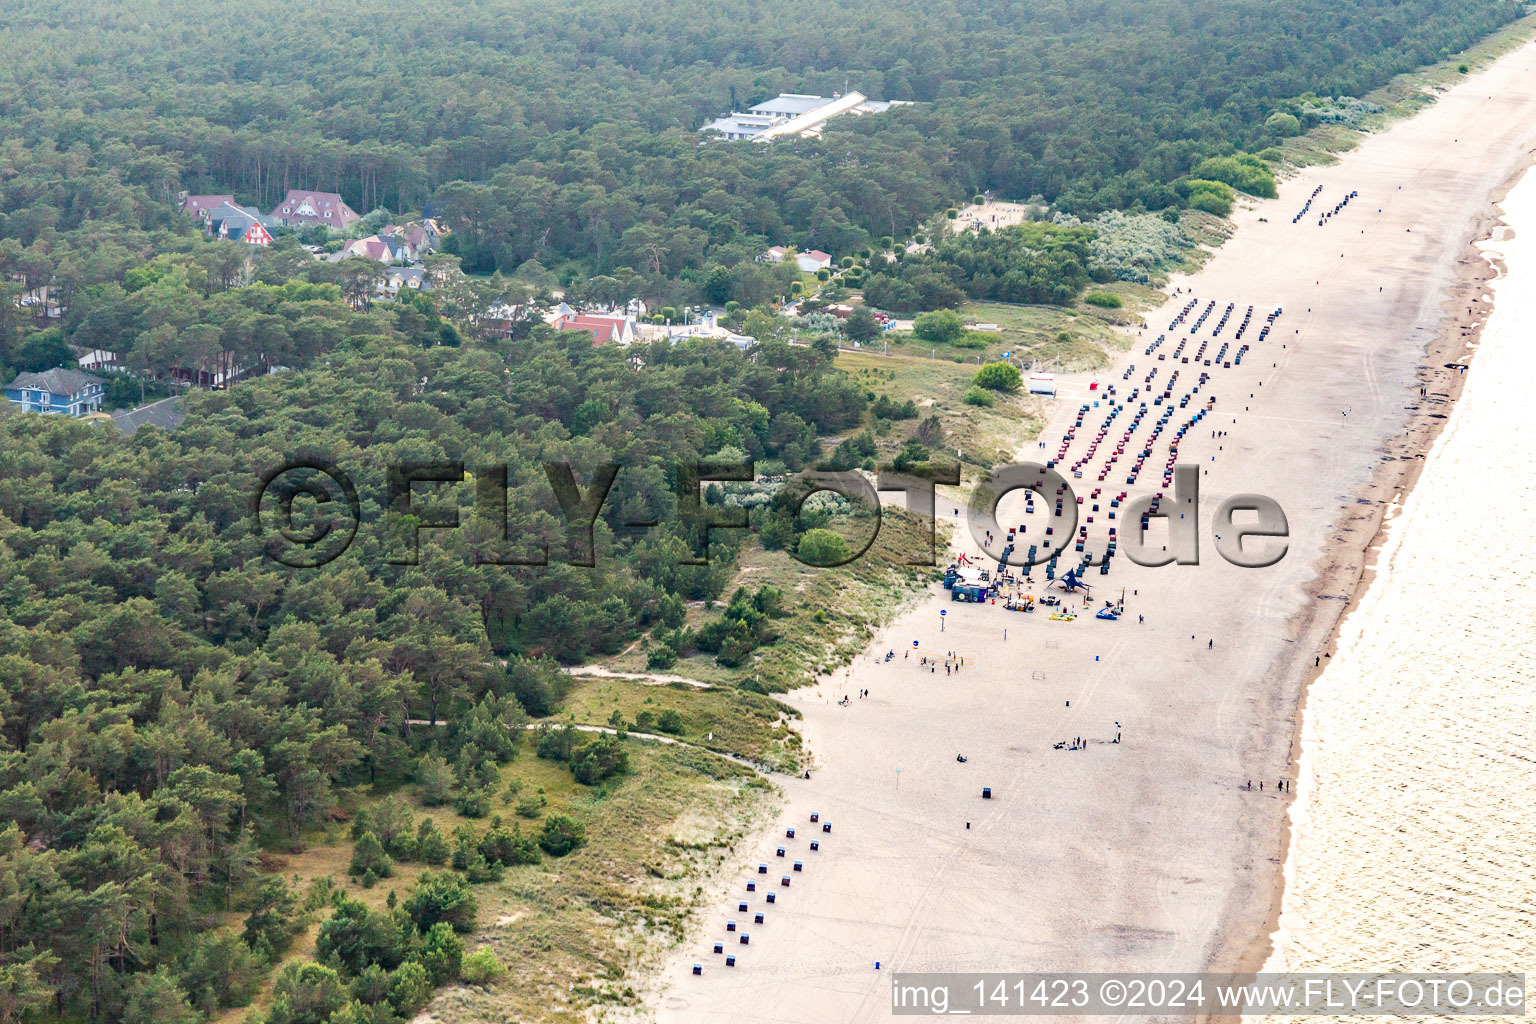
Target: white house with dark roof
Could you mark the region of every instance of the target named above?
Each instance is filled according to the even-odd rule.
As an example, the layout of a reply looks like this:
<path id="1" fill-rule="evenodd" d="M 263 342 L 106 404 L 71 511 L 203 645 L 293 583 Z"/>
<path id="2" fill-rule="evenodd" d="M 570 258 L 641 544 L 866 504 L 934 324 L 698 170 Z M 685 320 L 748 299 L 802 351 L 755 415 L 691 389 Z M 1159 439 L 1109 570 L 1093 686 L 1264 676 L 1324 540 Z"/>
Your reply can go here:
<path id="1" fill-rule="evenodd" d="M 75 417 L 101 411 L 107 381 L 77 370 L 57 368 L 37 373 L 25 372 L 18 375 L 5 389 L 6 398 L 25 412 L 62 414 Z"/>

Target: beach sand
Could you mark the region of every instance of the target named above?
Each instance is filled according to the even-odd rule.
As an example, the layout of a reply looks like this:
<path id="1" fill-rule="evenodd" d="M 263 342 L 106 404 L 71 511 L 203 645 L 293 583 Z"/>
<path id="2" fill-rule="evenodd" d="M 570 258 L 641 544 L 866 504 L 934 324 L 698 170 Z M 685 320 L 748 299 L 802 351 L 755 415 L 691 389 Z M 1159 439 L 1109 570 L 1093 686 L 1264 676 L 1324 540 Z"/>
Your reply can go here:
<path id="1" fill-rule="evenodd" d="M 819 762 L 811 780 L 785 780 L 786 808 L 775 830 L 747 843 L 716 881 L 716 903 L 664 972 L 659 1021 L 870 1021 L 890 1015 L 889 971 L 1055 971 L 1255 969 L 1267 955 L 1279 905 L 1287 801 L 1273 786 L 1293 774 L 1300 698 L 1340 614 L 1356 590 L 1383 509 L 1410 479 L 1461 375 L 1442 366 L 1463 354 L 1487 267 L 1469 246 L 1489 225 L 1499 196 L 1536 145 L 1536 43 L 1465 79 L 1420 115 L 1369 138 L 1335 165 L 1308 170 L 1281 186 L 1279 198 L 1236 213 L 1237 231 L 1198 275 L 1171 283 L 1207 301 L 1286 310 L 1264 343 L 1248 330 L 1249 355 L 1201 391 L 1219 398 L 1214 412 L 1185 438 L 1178 461 L 1201 466 L 1201 565 L 1142 568 L 1118 557 L 1109 576 L 1089 575 L 1098 598 L 1126 593 L 1125 619 L 1061 621 L 950 601 L 940 588 L 889 626 L 853 666 L 790 698 L 804 711 L 803 733 Z M 1248 491 L 1273 496 L 1289 516 L 1290 552 L 1270 569 L 1237 569 L 1216 556 L 1208 520 L 1223 497 Z M 1150 329 L 1102 380 L 1118 382 L 1127 364 L 1151 368 L 1144 350 L 1188 298 L 1180 294 L 1146 318 Z M 903 654 L 916 641 L 928 652 L 956 651 L 971 661 L 958 675 L 925 672 Z M 767 915 L 744 949 L 724 929 L 740 897 Z M 1136 494 L 1158 489 L 1167 434 L 1136 487 L 1107 483 Z M 1079 403 L 1062 400 L 1042 437 L 1058 439 L 1074 419 Z M 1322 228 L 1314 214 L 1355 189 L 1360 196 Z M 728 970 L 709 947 L 727 938 L 739 964 Z M 1316 186 L 1324 186 L 1311 218 L 1290 222 Z M 795 859 L 806 865 L 786 890 L 777 881 Z M 1054 742 L 1085 737 L 1086 750 L 1053 750 Z M 965 504 L 940 492 L 941 512 Z M 834 830 L 809 825 L 813 810 Z M 765 907 L 764 888 L 783 894 Z"/>

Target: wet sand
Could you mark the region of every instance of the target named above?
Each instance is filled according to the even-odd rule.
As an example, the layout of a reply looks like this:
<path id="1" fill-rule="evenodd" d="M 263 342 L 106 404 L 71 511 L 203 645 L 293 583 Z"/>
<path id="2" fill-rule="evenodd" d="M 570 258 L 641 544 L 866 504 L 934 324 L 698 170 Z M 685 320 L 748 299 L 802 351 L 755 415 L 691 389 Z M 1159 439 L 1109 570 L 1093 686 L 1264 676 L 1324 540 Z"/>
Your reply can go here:
<path id="1" fill-rule="evenodd" d="M 1239 366 L 1214 374 L 1215 411 L 1185 438 L 1178 461 L 1201 466 L 1201 565 L 1141 568 L 1119 557 L 1093 597 L 1127 595 L 1124 620 L 1057 622 L 992 606 L 952 604 L 942 589 L 897 619 L 851 668 L 797 695 L 807 740 L 820 761 L 812 780 L 786 780 L 786 809 L 776 830 L 746 844 L 718 882 L 717 902 L 665 972 L 660 1021 L 867 1021 L 889 1016 L 889 971 L 1223 970 L 1257 965 L 1268 952 L 1285 849 L 1285 801 L 1273 784 L 1293 773 L 1298 702 L 1360 575 L 1382 511 L 1410 471 L 1461 376 L 1444 368 L 1464 346 L 1462 328 L 1483 317 L 1466 293 L 1487 270 L 1468 245 L 1486 230 L 1495 200 L 1536 144 L 1536 45 L 1527 45 L 1465 81 L 1417 117 L 1370 138 L 1336 165 L 1309 170 L 1281 186 L 1280 197 L 1236 214 L 1237 233 L 1196 277 L 1171 282 L 1205 301 L 1286 312 Z M 1289 516 L 1290 553 L 1270 569 L 1237 569 L 1215 555 L 1208 518 L 1225 496 L 1249 491 L 1273 496 Z M 1185 294 L 1147 316 L 1150 329 L 1103 379 L 1118 383 L 1127 364 L 1151 368 L 1144 347 L 1160 332 L 1187 337 L 1165 329 Z M 958 675 L 924 672 L 901 654 L 917 641 L 926 652 L 955 650 L 971 661 Z M 767 914 L 745 949 L 723 930 L 740 897 Z M 1167 435 L 1135 487 L 1107 483 L 1135 494 L 1158 489 Z M 1058 439 L 1075 418 L 1079 403 L 1062 401 L 1042 437 Z M 1360 196 L 1321 228 L 1314 215 L 1354 189 Z M 744 892 L 750 878 L 783 892 L 774 906 Z M 739 964 L 727 970 L 709 945 L 728 937 Z M 776 884 L 792 859 L 806 863 L 787 891 Z M 1312 218 L 1290 219 L 1320 184 Z M 1085 750 L 1053 750 L 1054 742 L 1085 737 Z M 835 700 L 865 687 L 871 696 L 841 707 Z M 807 831 L 812 810 L 835 829 Z"/>

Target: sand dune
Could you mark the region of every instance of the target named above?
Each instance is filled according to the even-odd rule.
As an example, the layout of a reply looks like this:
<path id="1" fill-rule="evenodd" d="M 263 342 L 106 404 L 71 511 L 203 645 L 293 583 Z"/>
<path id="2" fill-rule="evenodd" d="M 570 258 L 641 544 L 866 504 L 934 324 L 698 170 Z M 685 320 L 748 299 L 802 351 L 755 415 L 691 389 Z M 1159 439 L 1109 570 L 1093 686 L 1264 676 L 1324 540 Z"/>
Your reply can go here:
<path id="1" fill-rule="evenodd" d="M 1356 580 L 1381 502 L 1392 497 L 1384 457 L 1413 459 L 1435 408 L 1419 408 L 1420 364 L 1432 342 L 1457 342 L 1470 305 L 1460 290 L 1477 268 L 1469 244 L 1536 142 L 1536 44 L 1469 78 L 1419 116 L 1371 138 L 1335 166 L 1310 170 L 1281 186 L 1280 197 L 1236 214 L 1237 233 L 1196 277 L 1172 282 L 1206 301 L 1286 310 L 1273 333 L 1234 367 L 1214 375 L 1215 412 L 1185 439 L 1178 460 L 1201 466 L 1201 565 L 1139 568 L 1119 558 L 1110 576 L 1089 579 L 1128 596 L 1125 620 L 1056 622 L 991 606 L 952 605 L 941 590 L 894 622 L 852 668 L 798 695 L 807 739 L 821 762 L 811 781 L 786 780 L 786 810 L 776 830 L 740 851 L 740 872 L 721 880 L 718 903 L 666 971 L 660 1021 L 869 1021 L 889 1016 L 889 971 L 1190 970 L 1250 966 L 1265 953 L 1284 842 L 1284 803 L 1273 782 L 1290 774 L 1298 697 Z M 1286 509 L 1292 534 L 1289 555 L 1271 569 L 1241 570 L 1216 557 L 1206 519 L 1226 495 L 1267 493 Z M 749 897 L 767 916 L 731 970 L 709 951 L 761 861 L 777 889 L 779 844 L 806 866 L 774 905 Z M 900 654 L 916 640 L 928 651 L 956 650 L 973 660 L 959 675 L 926 672 Z M 1150 368 L 1144 349 L 1186 300 L 1181 294 L 1147 317 L 1152 329 L 1104 379 L 1118 381 L 1127 364 Z M 1355 190 L 1360 196 L 1325 226 L 1290 220 L 1318 185 L 1324 207 Z M 1044 437 L 1059 438 L 1078 411 L 1063 401 Z M 1439 355 L 1427 382 L 1432 395 L 1454 384 Z M 1162 474 L 1147 471 L 1132 492 L 1158 488 Z M 1053 742 L 1083 736 L 1086 750 L 1053 750 Z M 835 827 L 829 835 L 808 824 L 813 809 Z M 871 694 L 842 708 L 835 700 L 864 688 Z M 1148 467 L 1162 464 L 1166 435 Z M 1205 426 L 1230 432 L 1213 442 Z"/>

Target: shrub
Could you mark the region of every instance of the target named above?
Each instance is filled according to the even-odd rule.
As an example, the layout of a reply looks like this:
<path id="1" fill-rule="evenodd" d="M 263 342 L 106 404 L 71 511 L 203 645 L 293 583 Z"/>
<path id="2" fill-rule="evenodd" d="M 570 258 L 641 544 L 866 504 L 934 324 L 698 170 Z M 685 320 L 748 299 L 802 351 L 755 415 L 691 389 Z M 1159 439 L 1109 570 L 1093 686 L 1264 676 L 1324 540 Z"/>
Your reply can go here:
<path id="1" fill-rule="evenodd" d="M 661 732 L 674 735 L 682 733 L 684 727 L 681 715 L 675 709 L 665 709 L 657 717 L 657 727 Z"/>
<path id="2" fill-rule="evenodd" d="M 951 343 L 962 336 L 965 331 L 964 321 L 959 314 L 947 309 L 942 309 L 918 315 L 914 321 L 914 334 L 922 340 L 934 343 Z"/>
<path id="3" fill-rule="evenodd" d="M 391 976 L 389 1002 L 402 1017 L 412 1018 L 431 1000 L 432 986 L 428 970 L 421 964 L 413 960 L 402 964 Z"/>
<path id="4" fill-rule="evenodd" d="M 468 984 L 477 985 L 489 985 L 498 982 L 505 976 L 506 969 L 490 946 L 482 946 L 464 958 L 460 972 L 460 978 Z"/>
<path id="5" fill-rule="evenodd" d="M 440 986 L 457 979 L 461 970 L 464 954 L 464 943 L 455 935 L 452 927 L 445 922 L 439 922 L 427 932 L 417 958 L 427 970 L 434 984 Z"/>
<path id="6" fill-rule="evenodd" d="M 847 543 L 841 536 L 827 529 L 816 528 L 807 531 L 802 535 L 797 546 L 797 557 L 803 563 L 824 567 L 831 567 L 847 563 L 851 556 L 851 551 Z"/>
<path id="7" fill-rule="evenodd" d="M 992 362 L 979 368 L 973 380 L 974 385 L 988 390 L 1010 392 L 1018 390 L 1022 384 L 1022 376 L 1018 368 L 1006 362 Z"/>
<path id="8" fill-rule="evenodd" d="M 1225 217 L 1230 212 L 1234 197 L 1232 188 L 1226 182 L 1193 178 L 1179 182 L 1177 187 L 1180 192 L 1188 197 L 1189 207 Z"/>
<path id="9" fill-rule="evenodd" d="M 1265 126 L 1271 133 L 1282 138 L 1295 136 L 1301 134 L 1302 126 L 1300 121 L 1295 115 L 1285 112 L 1275 112 L 1265 122 Z"/>
<path id="10" fill-rule="evenodd" d="M 421 798 L 424 805 L 430 807 L 439 806 L 447 802 L 453 782 L 453 774 L 445 759 L 433 754 L 429 753 L 422 756 L 418 762 L 416 776 L 421 788 Z"/>
<path id="11" fill-rule="evenodd" d="M 585 845 L 585 830 L 581 824 L 563 815 L 551 815 L 546 821 L 539 837 L 538 844 L 545 853 L 556 858 L 563 857 Z"/>
<path id="12" fill-rule="evenodd" d="M 668 669 L 674 666 L 678 659 L 677 651 L 667 644 L 658 644 L 647 653 L 647 668 L 654 671 Z"/>
<path id="13" fill-rule="evenodd" d="M 1085 304 L 1107 309 L 1116 309 L 1121 308 L 1123 304 L 1121 298 L 1112 292 L 1095 291 L 1086 294 L 1082 299 Z"/>
<path id="14" fill-rule="evenodd" d="M 879 419 L 896 420 L 913 419 L 918 417 L 918 410 L 914 401 L 909 399 L 904 402 L 898 402 L 888 396 L 882 395 L 876 398 L 870 407 L 872 415 Z"/>
<path id="15" fill-rule="evenodd" d="M 1134 215 L 1114 210 L 1101 215 L 1093 223 L 1097 233 L 1090 246 L 1094 266 L 1108 271 L 1110 279 L 1147 283 L 1152 272 L 1166 263 L 1179 260 L 1189 243 L 1178 226 L 1177 211 L 1169 209 L 1161 215 L 1148 214 Z"/>
<path id="16" fill-rule="evenodd" d="M 1199 210 L 1224 218 L 1230 214 L 1232 207 L 1232 201 L 1223 197 L 1218 194 L 1209 192 L 1199 192 L 1191 195 L 1188 206 L 1192 209 Z"/>
<path id="17" fill-rule="evenodd" d="M 478 908 L 476 900 L 466 879 L 460 874 L 450 871 L 437 872 L 426 871 L 420 876 L 416 888 L 402 906 L 420 931 L 426 932 L 436 923 L 447 921 L 457 932 L 467 932 L 473 929 Z"/>
<path id="18" fill-rule="evenodd" d="M 976 406 L 989 407 L 995 404 L 995 398 L 992 392 L 972 384 L 963 394 L 962 401 L 966 404 Z"/>
<path id="19" fill-rule="evenodd" d="M 1233 156 L 1208 158 L 1196 166 L 1191 178 L 1223 182 L 1244 193 L 1265 198 L 1275 198 L 1277 194 L 1273 172 L 1265 163 L 1254 155 L 1241 153 Z"/>
<path id="20" fill-rule="evenodd" d="M 625 773 L 629 766 L 629 757 L 622 740 L 615 736 L 605 734 L 572 752 L 569 763 L 574 778 L 583 785 L 593 786 L 610 778 Z"/>
<path id="21" fill-rule="evenodd" d="M 434 866 L 440 866 L 447 862 L 450 852 L 447 839 L 431 819 L 427 818 L 423 821 L 417 837 L 417 856 L 422 863 Z"/>
<path id="22" fill-rule="evenodd" d="M 348 873 L 355 877 L 365 876 L 370 873 L 375 879 L 389 877 L 392 873 L 392 862 L 379 840 L 372 831 L 366 831 L 355 843 Z"/>
<path id="23" fill-rule="evenodd" d="M 348 994 L 335 970 L 314 962 L 287 964 L 279 974 L 273 986 L 272 1009 L 267 1019 L 272 1024 L 322 1024 L 347 1002 Z"/>

